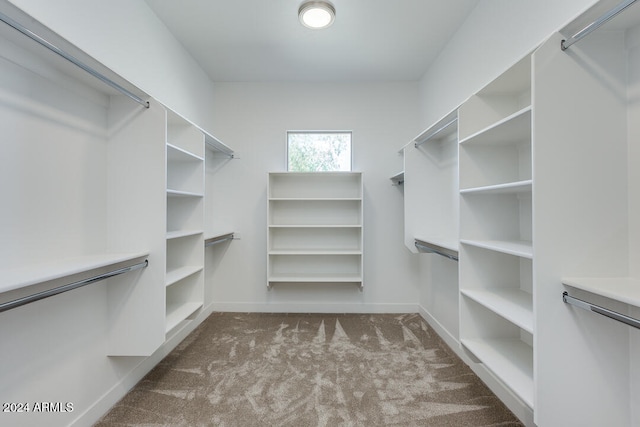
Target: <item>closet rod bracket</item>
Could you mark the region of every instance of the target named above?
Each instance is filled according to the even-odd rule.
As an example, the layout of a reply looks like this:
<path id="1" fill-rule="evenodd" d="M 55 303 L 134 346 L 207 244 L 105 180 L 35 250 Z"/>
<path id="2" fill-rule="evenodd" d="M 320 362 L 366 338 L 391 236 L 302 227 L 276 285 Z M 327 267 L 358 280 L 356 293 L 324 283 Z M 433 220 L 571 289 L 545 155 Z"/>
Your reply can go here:
<path id="1" fill-rule="evenodd" d="M 563 302 L 604 316 L 632 327 L 640 329 L 640 320 L 634 318 L 585 301 L 571 296 L 566 291 L 562 293 L 563 298 Z"/>

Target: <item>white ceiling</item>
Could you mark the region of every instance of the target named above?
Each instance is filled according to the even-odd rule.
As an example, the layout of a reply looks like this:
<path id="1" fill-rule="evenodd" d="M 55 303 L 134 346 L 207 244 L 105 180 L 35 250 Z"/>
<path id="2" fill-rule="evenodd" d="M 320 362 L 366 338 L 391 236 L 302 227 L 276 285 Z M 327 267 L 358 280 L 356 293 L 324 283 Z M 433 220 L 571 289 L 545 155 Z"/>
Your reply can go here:
<path id="1" fill-rule="evenodd" d="M 418 81 L 446 43 L 480 0 L 331 0 L 336 9 L 336 20 L 330 28 L 322 30 L 309 30 L 299 23 L 297 13 L 301 0 L 145 0 L 151 8 L 186 49 L 205 70 L 213 81 L 298 81 L 302 82 L 399 81 Z"/>

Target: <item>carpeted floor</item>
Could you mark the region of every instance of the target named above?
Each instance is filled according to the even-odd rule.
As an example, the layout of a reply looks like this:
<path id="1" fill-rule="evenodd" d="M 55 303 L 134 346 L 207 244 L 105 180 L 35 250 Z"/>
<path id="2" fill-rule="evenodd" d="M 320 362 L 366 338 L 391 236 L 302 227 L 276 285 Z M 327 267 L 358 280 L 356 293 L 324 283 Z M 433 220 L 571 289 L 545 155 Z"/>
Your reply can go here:
<path id="1" fill-rule="evenodd" d="M 264 314 L 215 313 L 206 320 L 97 423 L 98 427 L 127 426 L 294 426 L 521 426 L 517 419 L 443 342 L 418 314 L 387 315 Z"/>

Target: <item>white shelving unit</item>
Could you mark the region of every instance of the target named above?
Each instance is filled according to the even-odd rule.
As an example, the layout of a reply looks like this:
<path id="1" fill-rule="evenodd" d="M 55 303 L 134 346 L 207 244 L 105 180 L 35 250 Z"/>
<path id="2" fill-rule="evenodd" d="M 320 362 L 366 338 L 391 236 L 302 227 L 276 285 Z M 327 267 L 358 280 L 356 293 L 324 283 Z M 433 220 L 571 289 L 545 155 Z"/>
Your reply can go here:
<path id="1" fill-rule="evenodd" d="M 166 264 L 165 284 L 166 288 L 166 316 L 165 333 L 170 334 L 173 329 L 204 306 L 204 172 L 205 138 L 203 133 L 189 122 L 171 111 L 167 111 L 166 175 L 167 201 Z"/>
<path id="2" fill-rule="evenodd" d="M 363 203 L 362 174 L 358 172 L 342 172 L 296 173 L 269 173 L 268 196 L 268 286 L 278 283 L 355 283 L 363 286 Z"/>
<path id="3" fill-rule="evenodd" d="M 463 347 L 478 359 L 533 412 L 534 406 L 534 314 L 532 219 L 532 152 L 531 57 L 527 56 L 463 104 L 459 109 L 460 227 L 460 340 Z"/>

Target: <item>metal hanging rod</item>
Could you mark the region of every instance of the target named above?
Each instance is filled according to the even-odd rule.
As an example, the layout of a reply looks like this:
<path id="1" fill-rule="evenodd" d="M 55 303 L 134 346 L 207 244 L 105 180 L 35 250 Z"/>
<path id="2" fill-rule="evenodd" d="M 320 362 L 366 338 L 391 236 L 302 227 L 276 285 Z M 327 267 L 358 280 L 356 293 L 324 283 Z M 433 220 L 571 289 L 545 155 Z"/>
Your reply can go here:
<path id="1" fill-rule="evenodd" d="M 594 31 L 624 10 L 629 6 L 636 2 L 636 0 L 624 0 L 616 6 L 608 11 L 579 31 L 567 39 L 561 41 L 561 48 L 563 51 L 567 49 L 572 45 Z"/>
<path id="2" fill-rule="evenodd" d="M 568 304 L 602 315 L 636 328 L 640 329 L 640 320 L 636 319 L 600 306 L 596 305 L 590 303 L 568 295 L 568 291 L 563 292 L 563 301 Z"/>
<path id="3" fill-rule="evenodd" d="M 456 117 L 439 128 L 432 133 L 426 138 L 423 139 L 419 141 L 414 144 L 416 148 L 428 141 L 446 129 L 458 121 L 457 117 Z"/>
<path id="4" fill-rule="evenodd" d="M 148 260 L 134 265 L 122 268 L 68 284 L 34 294 L 30 295 L 0 304 L 0 312 L 2 312 L 28 304 L 37 301 L 82 287 L 108 278 L 132 271 L 147 267 L 148 265 Z"/>
<path id="5" fill-rule="evenodd" d="M 210 239 L 205 240 L 205 244 L 204 245 L 205 247 L 209 247 L 226 241 L 233 240 L 234 238 L 234 234 L 232 233 L 214 237 Z"/>
<path id="6" fill-rule="evenodd" d="M 421 241 L 416 239 L 414 242 L 416 248 L 425 252 L 432 253 L 436 254 L 455 261 L 458 261 L 458 252 L 450 249 L 445 248 L 435 244 Z"/>
<path id="7" fill-rule="evenodd" d="M 130 98 L 144 107 L 149 109 L 149 102 L 142 99 L 125 88 L 79 60 L 33 32 L 8 16 L 0 12 L 0 20 L 29 38 L 68 61 L 75 65 L 109 86 Z"/>

